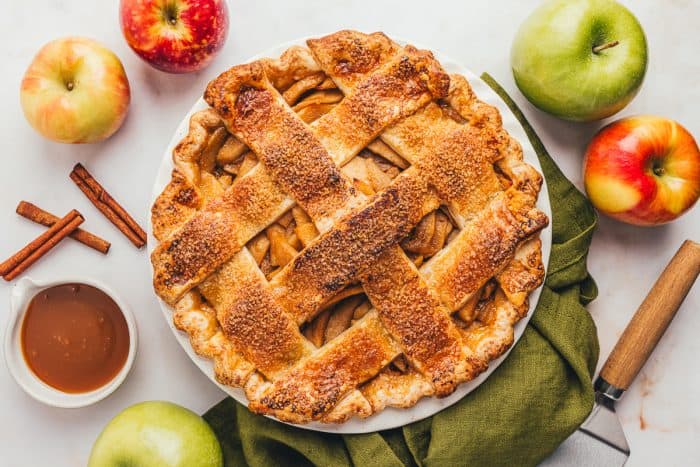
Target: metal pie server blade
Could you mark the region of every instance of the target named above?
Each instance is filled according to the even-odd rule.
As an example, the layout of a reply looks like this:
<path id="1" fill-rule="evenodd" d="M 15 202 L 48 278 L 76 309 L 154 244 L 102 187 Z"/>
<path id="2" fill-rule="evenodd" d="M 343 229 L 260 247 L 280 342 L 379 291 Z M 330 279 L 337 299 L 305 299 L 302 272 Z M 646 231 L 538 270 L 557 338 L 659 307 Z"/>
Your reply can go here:
<path id="1" fill-rule="evenodd" d="M 546 467 L 572 466 L 609 467 L 623 466 L 626 462 L 630 452 L 621 424 L 615 412 L 613 401 L 606 396 L 597 393 L 595 406 L 588 418 L 577 431 L 564 441 L 551 456 L 544 460 L 540 465 Z"/>
<path id="2" fill-rule="evenodd" d="M 661 274 L 633 317 L 613 349 L 594 384 L 596 394 L 594 407 L 589 417 L 576 432 L 572 435 L 548 458 L 542 462 L 541 466 L 580 466 L 591 467 L 624 465 L 630 453 L 620 422 L 615 412 L 614 404 L 628 388 L 658 343 L 700 273 L 700 244 L 687 239 L 679 249 Z"/>

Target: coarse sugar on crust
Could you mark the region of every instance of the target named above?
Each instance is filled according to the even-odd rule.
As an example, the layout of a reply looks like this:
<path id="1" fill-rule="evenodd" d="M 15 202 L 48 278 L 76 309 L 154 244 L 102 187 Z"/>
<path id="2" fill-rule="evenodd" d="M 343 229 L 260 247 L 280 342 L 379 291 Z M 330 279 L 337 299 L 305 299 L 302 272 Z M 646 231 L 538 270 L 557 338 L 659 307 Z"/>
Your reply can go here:
<path id="1" fill-rule="evenodd" d="M 174 150 L 172 179 L 151 208 L 154 233 L 159 243 L 151 255 L 156 293 L 174 309 L 175 326 L 188 334 L 194 351 L 214 361 L 214 373 L 220 383 L 244 388 L 251 410 L 293 423 L 343 423 L 353 416 L 366 417 L 387 407 L 410 407 L 426 396 L 444 397 L 482 372 L 513 344 L 513 327 L 527 312 L 529 295 L 545 277 L 538 233 L 549 221 L 536 205 L 543 177 L 523 160 L 521 145 L 504 130 L 497 109 L 479 100 L 464 77 L 446 73 L 431 52 L 397 44 L 382 33 L 366 34 L 345 30 L 291 48 L 279 57 L 234 66 L 209 83 L 204 96 L 210 107 L 192 115 L 188 134 Z"/>

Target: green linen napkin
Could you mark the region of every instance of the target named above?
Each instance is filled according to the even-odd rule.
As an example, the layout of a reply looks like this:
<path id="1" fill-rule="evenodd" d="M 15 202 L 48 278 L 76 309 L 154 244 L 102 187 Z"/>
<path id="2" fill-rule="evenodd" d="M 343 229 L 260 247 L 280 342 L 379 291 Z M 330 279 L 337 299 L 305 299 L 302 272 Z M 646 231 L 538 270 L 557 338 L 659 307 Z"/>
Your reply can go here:
<path id="1" fill-rule="evenodd" d="M 534 465 L 547 456 L 586 418 L 593 405 L 592 378 L 599 352 L 595 326 L 584 306 L 597 295 L 595 284 L 586 269 L 587 252 L 596 223 L 596 216 L 589 202 L 562 174 L 521 112 L 507 94 L 487 73 L 481 77 L 504 99 L 521 123 L 536 151 L 547 181 L 553 214 L 553 242 L 546 280 L 538 305 L 523 335 L 509 356 L 483 384 L 456 404 L 427 419 L 396 429 L 361 435 L 335 435 L 299 429 L 253 414 L 229 397 L 207 411 L 204 417 L 211 424 L 221 443 L 227 466 L 344 466 L 348 465 L 367 466 L 521 466 Z"/>

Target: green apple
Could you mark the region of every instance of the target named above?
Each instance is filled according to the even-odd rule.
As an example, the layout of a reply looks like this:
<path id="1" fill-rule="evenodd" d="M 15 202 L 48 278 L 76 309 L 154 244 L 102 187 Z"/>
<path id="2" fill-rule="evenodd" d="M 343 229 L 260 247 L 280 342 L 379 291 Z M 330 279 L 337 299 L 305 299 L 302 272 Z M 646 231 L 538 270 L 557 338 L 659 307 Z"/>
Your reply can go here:
<path id="1" fill-rule="evenodd" d="M 110 421 L 99 436 L 93 447 L 88 463 L 88 467 L 114 467 L 125 466 L 154 467 L 223 467 L 223 460 L 221 448 L 213 431 L 201 417 L 187 409 L 169 402 L 150 401 L 134 405 L 124 410 Z"/>
<path id="2" fill-rule="evenodd" d="M 549 0 L 533 12 L 521 26 L 514 39 L 511 56 L 511 65 L 515 80 L 522 93 L 538 108 L 564 119 L 576 121 L 590 121 L 604 118 L 614 114 L 627 105 L 637 93 L 643 81 L 647 66 L 647 42 L 641 26 L 633 14 L 625 7 L 613 0 Z"/>

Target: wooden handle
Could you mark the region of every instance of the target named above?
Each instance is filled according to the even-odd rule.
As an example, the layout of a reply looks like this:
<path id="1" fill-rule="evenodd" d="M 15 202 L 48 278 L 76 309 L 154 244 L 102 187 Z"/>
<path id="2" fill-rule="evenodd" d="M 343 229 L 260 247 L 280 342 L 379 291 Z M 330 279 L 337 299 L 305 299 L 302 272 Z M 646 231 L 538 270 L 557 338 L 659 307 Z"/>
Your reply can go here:
<path id="1" fill-rule="evenodd" d="M 668 264 L 640 306 L 618 341 L 600 373 L 603 379 L 619 389 L 626 390 L 632 382 L 654 349 L 676 313 L 700 272 L 700 244 L 686 240 Z"/>

